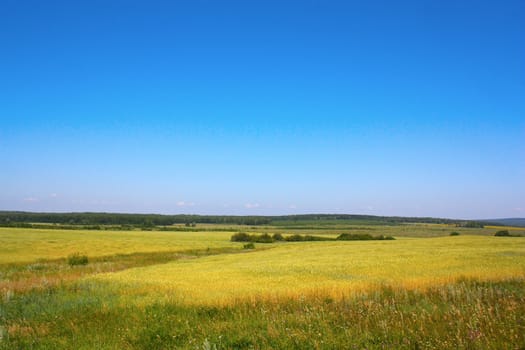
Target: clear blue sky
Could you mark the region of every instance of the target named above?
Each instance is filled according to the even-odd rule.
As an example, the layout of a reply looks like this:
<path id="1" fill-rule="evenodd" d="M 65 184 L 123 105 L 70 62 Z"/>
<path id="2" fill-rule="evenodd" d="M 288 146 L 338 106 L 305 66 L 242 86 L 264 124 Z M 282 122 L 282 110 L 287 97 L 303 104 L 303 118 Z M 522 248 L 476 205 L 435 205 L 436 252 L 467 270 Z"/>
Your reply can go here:
<path id="1" fill-rule="evenodd" d="M 231 214 L 351 213 L 466 218 L 525 217 L 525 1 L 333 1 L 329 0 L 275 1 L 35 1 L 3 0 L 0 5 L 0 210 L 55 211 L 86 211 Z"/>

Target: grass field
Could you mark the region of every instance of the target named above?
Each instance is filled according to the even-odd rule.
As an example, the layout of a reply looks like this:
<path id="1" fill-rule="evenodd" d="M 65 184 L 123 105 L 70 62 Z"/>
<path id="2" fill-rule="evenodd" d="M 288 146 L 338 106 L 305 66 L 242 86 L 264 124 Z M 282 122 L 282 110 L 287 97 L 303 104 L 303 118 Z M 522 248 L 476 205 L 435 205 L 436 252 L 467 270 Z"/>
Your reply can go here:
<path id="1" fill-rule="evenodd" d="M 401 239 L 392 241 L 283 243 L 271 249 L 244 254 L 218 255 L 128 270 L 117 273 L 98 275 L 97 279 L 131 286 L 128 290 L 149 288 L 156 299 L 159 291 L 168 296 L 174 295 L 188 303 L 222 304 L 245 298 L 271 299 L 279 296 L 294 297 L 319 294 L 336 299 L 358 292 L 369 291 L 385 285 L 395 288 L 419 289 L 453 282 L 459 278 L 475 278 L 481 280 L 497 280 L 525 276 L 525 242 L 520 238 L 510 238 L 505 241 L 496 237 L 461 236 L 426 239 Z M 185 276 L 176 279 L 172 276 Z"/>
<path id="2" fill-rule="evenodd" d="M 64 258 L 73 253 L 80 252 L 92 257 L 97 256 L 108 256 L 116 254 L 127 254 L 139 252 L 154 252 L 181 251 L 212 248 L 239 247 L 238 243 L 230 243 L 229 239 L 232 233 L 207 231 L 203 232 L 174 232 L 152 231 L 109 231 L 79 230 L 56 230 L 5 228 L 0 228 L 0 264 Z"/>
<path id="3" fill-rule="evenodd" d="M 254 228 L 242 227 L 246 232 L 328 234 L 333 235 L 343 232 L 394 235 L 395 241 L 339 241 L 256 244 L 256 250 L 242 250 L 243 244 L 228 241 L 233 231 L 201 232 L 121 231 L 79 231 L 1 228 L 0 234 L 0 349 L 215 349 L 341 349 L 427 348 L 432 349 L 519 349 L 525 347 L 525 237 L 492 237 L 499 228 L 465 229 L 439 225 L 410 224 L 393 226 L 355 226 L 351 228 L 301 227 L 296 230 L 267 226 Z M 65 257 L 79 251 L 87 254 L 90 260 L 86 266 L 68 266 Z M 460 236 L 449 236 L 451 231 L 461 232 Z"/>

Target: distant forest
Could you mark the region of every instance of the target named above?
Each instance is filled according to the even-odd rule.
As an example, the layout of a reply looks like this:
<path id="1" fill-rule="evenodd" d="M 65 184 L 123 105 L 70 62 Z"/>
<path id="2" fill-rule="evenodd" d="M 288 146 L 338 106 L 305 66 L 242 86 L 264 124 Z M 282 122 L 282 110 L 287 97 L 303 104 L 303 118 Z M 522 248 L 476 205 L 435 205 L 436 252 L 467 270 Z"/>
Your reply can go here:
<path id="1" fill-rule="evenodd" d="M 471 221 L 424 217 L 406 217 L 339 214 L 315 214 L 272 216 L 187 215 L 183 214 L 177 215 L 143 214 L 105 213 L 40 213 L 30 212 L 0 211 L 0 226 L 30 227 L 34 224 L 56 224 L 78 226 L 92 226 L 95 230 L 97 225 L 121 225 L 133 227 L 145 227 L 168 226 L 176 224 L 184 224 L 189 227 L 198 224 L 223 224 L 246 225 L 296 225 L 305 224 L 310 225 L 351 224 L 376 225 L 393 225 L 407 223 L 438 223 L 453 224 L 466 227 L 483 227 L 483 223 Z"/>

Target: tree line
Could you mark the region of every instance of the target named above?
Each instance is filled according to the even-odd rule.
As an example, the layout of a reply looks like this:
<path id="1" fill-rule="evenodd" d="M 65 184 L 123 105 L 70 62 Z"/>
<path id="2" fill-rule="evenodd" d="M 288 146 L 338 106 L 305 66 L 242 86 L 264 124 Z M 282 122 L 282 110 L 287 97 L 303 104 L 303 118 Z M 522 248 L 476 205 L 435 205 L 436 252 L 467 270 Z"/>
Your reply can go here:
<path id="1" fill-rule="evenodd" d="M 267 225 L 274 224 L 279 225 L 306 222 L 326 222 L 359 223 L 392 225 L 406 223 L 442 223 L 468 227 L 484 227 L 481 222 L 422 217 L 397 217 L 345 214 L 314 214 L 271 216 L 245 216 L 223 215 L 200 215 L 182 214 L 172 215 L 150 214 L 102 213 L 87 212 L 83 213 L 46 213 L 11 211 L 0 211 L 0 226 L 13 226 L 32 223 L 74 225 L 92 226 L 96 229 L 96 225 L 130 225 L 134 227 L 144 227 L 167 226 L 177 224 L 187 224 L 188 226 L 196 224 L 223 224 L 246 225 Z"/>

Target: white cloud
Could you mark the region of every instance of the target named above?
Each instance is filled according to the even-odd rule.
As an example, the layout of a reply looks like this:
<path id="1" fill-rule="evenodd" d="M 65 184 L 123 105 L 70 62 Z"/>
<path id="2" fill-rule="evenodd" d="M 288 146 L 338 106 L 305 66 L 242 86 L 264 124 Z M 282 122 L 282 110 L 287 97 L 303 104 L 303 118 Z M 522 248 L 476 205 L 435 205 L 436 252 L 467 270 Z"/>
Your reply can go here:
<path id="1" fill-rule="evenodd" d="M 50 196 L 51 198 L 55 198 L 58 197 L 57 193 L 51 193 Z"/>
<path id="2" fill-rule="evenodd" d="M 192 202 L 178 201 L 176 204 L 177 206 L 182 207 L 192 207 L 196 204 Z"/>
<path id="3" fill-rule="evenodd" d="M 258 203 L 246 203 L 244 206 L 249 209 L 258 208 L 260 207 L 260 204 Z"/>
<path id="4" fill-rule="evenodd" d="M 24 198 L 23 201 L 26 202 L 38 202 L 39 200 L 38 198 L 34 197 L 26 197 L 28 198 Z"/>
<path id="5" fill-rule="evenodd" d="M 290 205 L 289 204 L 289 209 L 295 209 L 298 207 L 294 204 Z"/>

